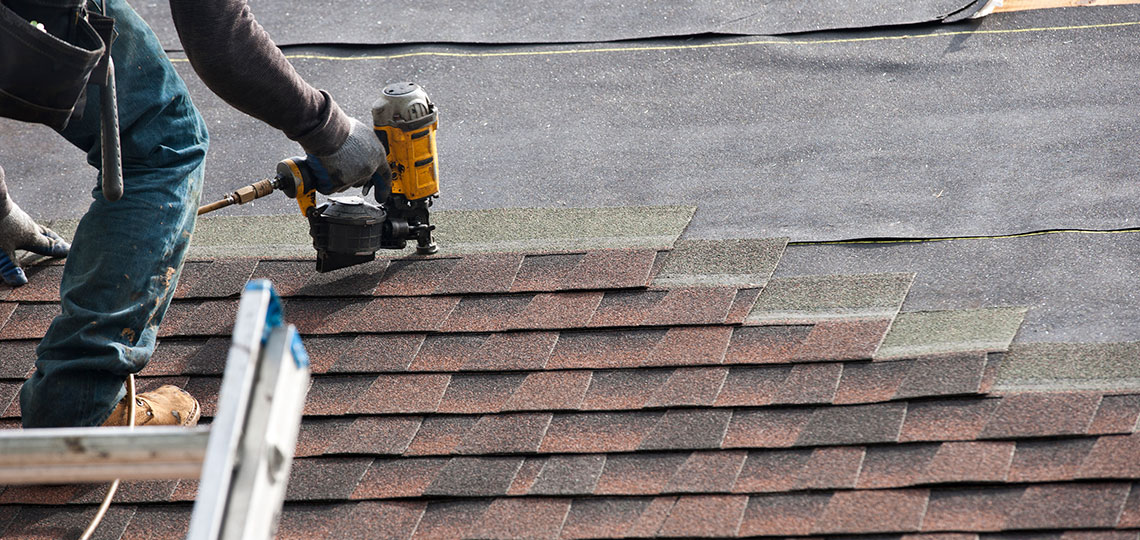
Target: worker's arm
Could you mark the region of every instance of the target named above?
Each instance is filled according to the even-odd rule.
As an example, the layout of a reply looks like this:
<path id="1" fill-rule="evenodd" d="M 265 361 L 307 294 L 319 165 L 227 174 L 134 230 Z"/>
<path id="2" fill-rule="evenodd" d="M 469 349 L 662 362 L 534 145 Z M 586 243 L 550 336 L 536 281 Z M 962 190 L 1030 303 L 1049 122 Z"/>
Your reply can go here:
<path id="1" fill-rule="evenodd" d="M 54 232 L 37 224 L 9 198 L 3 171 L 0 167 L 0 278 L 10 286 L 19 286 L 27 283 L 27 278 L 24 272 L 19 266 L 15 253 L 18 248 L 42 255 L 56 257 L 65 257 L 71 247 Z"/>
<path id="2" fill-rule="evenodd" d="M 388 166 L 386 157 L 371 128 L 347 116 L 327 93 L 314 88 L 304 81 L 254 18 L 244 0 L 170 0 L 174 22 L 184 49 L 194 69 L 210 89 L 232 106 L 279 129 L 289 138 L 296 141 L 328 171 L 331 182 L 322 191 L 338 191 L 354 185 L 363 185 L 377 169 Z"/>

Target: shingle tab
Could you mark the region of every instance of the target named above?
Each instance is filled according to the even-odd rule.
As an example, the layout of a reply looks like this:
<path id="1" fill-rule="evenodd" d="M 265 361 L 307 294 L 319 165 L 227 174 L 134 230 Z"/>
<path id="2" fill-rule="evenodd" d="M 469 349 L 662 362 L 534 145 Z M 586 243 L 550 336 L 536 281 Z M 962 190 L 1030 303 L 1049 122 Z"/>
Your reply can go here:
<path id="1" fill-rule="evenodd" d="M 304 409 L 304 415 L 343 415 L 351 411 L 355 406 L 355 399 L 376 385 L 373 377 L 365 375 L 353 376 L 321 376 L 312 378 Z M 380 400 L 365 405 L 369 407 L 379 404 Z"/>
<path id="2" fill-rule="evenodd" d="M 997 442 L 968 441 L 964 442 L 947 442 L 942 444 L 927 468 L 920 481 L 924 483 L 965 483 L 1004 482 L 1008 474 L 1015 446 L 1014 442 Z"/>
<path id="3" fill-rule="evenodd" d="M 347 349 L 337 348 L 338 356 L 328 372 L 402 372 L 408 370 L 425 340 L 425 334 L 411 334 L 365 335 L 356 336 Z M 311 340 L 305 340 L 306 347 Z"/>
<path id="4" fill-rule="evenodd" d="M 839 318 L 893 318 L 898 312 L 914 279 L 914 274 L 895 273 L 834 276 L 808 276 L 777 278 L 771 279 L 760 295 L 746 322 L 753 324 L 783 324 L 801 322 L 814 322 Z"/>
<path id="5" fill-rule="evenodd" d="M 664 299 L 667 293 L 663 291 L 607 291 L 599 304 L 589 324 L 594 327 L 639 326 L 649 313 Z"/>
<path id="6" fill-rule="evenodd" d="M 24 506 L 14 510 L 18 512 L 4 533 L 5 538 L 40 539 L 72 537 L 80 537 L 96 512 L 96 506 L 76 507 L 48 507 Z M 136 512 L 135 506 L 112 506 L 104 517 L 99 532 L 107 538 L 119 538 Z"/>
<path id="7" fill-rule="evenodd" d="M 707 536 L 735 536 L 748 503 L 748 497 L 731 495 L 719 496 L 692 496 L 680 496 L 659 532 L 660 536 L 687 536 L 692 537 Z"/>
<path id="8" fill-rule="evenodd" d="M 899 389 L 911 368 L 910 362 L 849 362 L 843 364 L 843 370 L 833 403 L 841 404 L 871 403 L 892 400 L 898 393 Z"/>
<path id="9" fill-rule="evenodd" d="M 888 488 L 912 486 L 918 484 L 940 448 L 939 444 L 909 444 L 905 445 L 871 446 L 867 448 L 856 485 L 860 489 Z"/>
<path id="10" fill-rule="evenodd" d="M 672 374 L 671 370 L 659 369 L 650 370 L 643 369 L 639 370 L 595 371 L 581 408 L 585 410 L 610 410 L 637 409 L 645 407 L 651 398 L 668 380 Z"/>
<path id="11" fill-rule="evenodd" d="M 834 398 L 843 368 L 843 364 L 801 364 L 793 367 L 787 378 L 772 399 L 772 404 L 810 404 L 831 403 Z"/>
<path id="12" fill-rule="evenodd" d="M 388 264 L 387 260 L 382 259 L 370 264 L 365 264 L 323 273 L 314 272 L 310 267 L 305 285 L 291 294 L 300 296 L 324 297 L 335 296 L 369 296 L 380 280 Z"/>
<path id="13" fill-rule="evenodd" d="M 1000 404 L 1001 399 L 954 399 L 909 403 L 902 430 L 899 436 L 899 442 L 924 441 L 974 440 L 979 436 Z"/>
<path id="14" fill-rule="evenodd" d="M 522 463 L 524 458 L 520 457 L 452 457 L 424 491 L 426 496 L 488 496 L 505 495 Z"/>
<path id="15" fill-rule="evenodd" d="M 738 534 L 742 536 L 771 536 L 806 535 L 811 534 L 817 521 L 826 509 L 831 498 L 831 493 L 799 493 L 750 496 Z"/>
<path id="16" fill-rule="evenodd" d="M 669 482 L 689 459 L 689 453 L 646 453 L 616 454 L 608 456 L 601 475 L 596 485 L 594 493 L 598 495 L 656 495 L 664 492 Z"/>
<path id="17" fill-rule="evenodd" d="M 418 431 L 406 450 L 405 455 L 448 455 L 453 453 L 480 418 L 471 416 L 429 416 L 424 418 Z"/>
<path id="18" fill-rule="evenodd" d="M 414 539 L 461 538 L 469 532 L 472 524 L 478 522 L 493 502 L 493 499 L 468 499 L 466 500 L 455 500 L 433 501 L 428 504 L 412 537 Z"/>
<path id="19" fill-rule="evenodd" d="M 810 334 L 812 327 L 807 325 L 798 326 L 780 326 L 738 327 L 734 329 L 724 363 L 737 364 L 759 364 L 786 363 L 791 361 L 793 354 Z"/>
<path id="20" fill-rule="evenodd" d="M 650 407 L 697 406 L 708 406 L 713 404 L 724 383 L 728 368 L 679 368 L 673 371 L 666 382 L 650 397 L 646 405 Z"/>
<path id="21" fill-rule="evenodd" d="M 462 439 L 461 444 L 453 451 L 462 454 L 529 453 L 537 452 L 553 416 L 548 413 L 516 413 L 512 414 L 483 415 Z"/>
<path id="22" fill-rule="evenodd" d="M 657 326 L 721 324 L 725 322 L 736 294 L 736 289 L 728 287 L 704 287 L 700 288 L 685 288 L 669 289 L 667 293 L 647 314 L 640 324 Z"/>
<path id="23" fill-rule="evenodd" d="M 958 354 L 956 355 L 921 358 L 908 362 L 909 369 L 895 396 L 896 399 L 978 393 L 986 364 L 986 354 Z"/>
<path id="24" fill-rule="evenodd" d="M 1107 479 L 1124 478 L 1135 479 L 1140 478 L 1140 433 L 1127 436 L 1117 435 L 1104 436 L 1099 438 L 1083 462 L 1077 475 L 1081 478 L 1103 478 Z"/>
<path id="25" fill-rule="evenodd" d="M 0 304 L 0 320 L 8 320 L 0 330 L 0 340 L 31 339 L 37 339 L 42 338 L 51 322 L 60 312 L 59 304 Z"/>
<path id="26" fill-rule="evenodd" d="M 1010 516 L 1018 506 L 1026 487 L 1016 486 L 1010 487 L 968 488 L 956 489 L 940 489 L 932 490 L 922 526 L 922 531 L 998 531 L 1004 528 Z"/>
<path id="27" fill-rule="evenodd" d="M 416 459 L 377 459 L 373 461 L 351 495 L 351 499 L 376 499 L 410 497 L 416 497 L 424 494 L 427 489 L 451 461 L 444 458 L 418 458 Z"/>
<path id="28" fill-rule="evenodd" d="M 747 451 L 697 451 L 692 453 L 681 467 L 668 482 L 664 491 L 670 493 L 726 493 L 731 492 L 747 456 Z"/>
<path id="29" fill-rule="evenodd" d="M 708 449 L 720 447 L 732 414 L 732 410 L 714 409 L 669 409 L 641 444 L 640 449 L 649 450 L 684 449 Z"/>
<path id="30" fill-rule="evenodd" d="M 570 499 L 542 498 L 499 498 L 494 500 L 488 508 L 467 534 L 472 537 L 492 539 L 525 537 L 540 540 L 558 538 L 570 506 Z"/>
<path id="31" fill-rule="evenodd" d="M 906 403 L 887 403 L 883 404 L 862 405 L 822 408 L 816 410 L 796 441 L 796 446 L 815 445 L 840 445 L 893 442 L 897 441 L 906 411 Z"/>
<path id="32" fill-rule="evenodd" d="M 425 295 L 431 294 L 444 283 L 454 268 L 458 265 L 460 260 L 456 258 L 431 258 L 413 258 L 401 260 L 395 260 L 388 264 L 384 274 L 372 293 L 381 296 L 402 296 Z"/>
<path id="33" fill-rule="evenodd" d="M 780 391 L 792 370 L 792 366 L 748 367 L 737 366 L 729 369 L 723 385 L 715 403 L 718 406 L 761 406 L 770 404 L 776 394 Z"/>
<path id="34" fill-rule="evenodd" d="M 1106 395 L 1102 399 L 1092 423 L 1087 430 L 1089 434 L 1130 433 L 1137 431 L 1137 425 L 1140 418 L 1140 394 L 1132 394 L 1130 395 Z"/>
<path id="35" fill-rule="evenodd" d="M 791 491 L 799 484 L 804 469 L 813 454 L 812 449 L 792 449 L 790 450 L 768 450 L 750 451 L 743 465 L 733 488 L 734 493 L 757 493 Z"/>
<path id="36" fill-rule="evenodd" d="M 916 489 L 910 490 L 876 491 L 839 491 L 834 493 L 826 508 L 813 527 L 813 532 L 826 534 L 849 533 L 906 532 L 919 531 L 926 511 L 929 491 Z"/>
<path id="37" fill-rule="evenodd" d="M 1027 394 L 1004 395 L 1000 405 L 980 435 L 981 438 L 1002 438 L 1084 434 L 1091 423 L 1101 399 L 1099 394 L 1064 393 L 1058 394 Z"/>
<path id="38" fill-rule="evenodd" d="M 524 256 L 512 285 L 511 292 L 536 292 L 556 290 L 561 279 L 573 272 L 584 257 L 585 253 L 552 253 L 550 254 L 529 254 Z"/>
<path id="39" fill-rule="evenodd" d="M 511 332 L 492 334 L 473 357 L 468 357 L 461 367 L 462 370 L 478 371 L 489 370 L 539 370 L 545 366 L 558 339 L 558 332 Z"/>
<path id="40" fill-rule="evenodd" d="M 606 461 L 606 456 L 598 454 L 586 454 L 582 455 L 552 456 L 547 460 L 538 477 L 529 491 L 531 495 L 588 495 L 593 493 Z"/>
<path id="41" fill-rule="evenodd" d="M 1043 528 L 1062 529 L 1086 529 L 1115 527 L 1131 488 L 1129 483 L 1112 483 L 1088 484 L 1031 485 L 1027 487 L 1016 508 L 1011 514 L 1006 526 L 1012 529 L 1039 529 Z"/>
<path id="42" fill-rule="evenodd" d="M 439 402 L 437 411 L 447 413 L 477 413 L 498 412 L 524 380 L 526 375 L 515 373 L 493 373 L 489 374 L 460 374 L 452 375 L 446 391 Z"/>
<path id="43" fill-rule="evenodd" d="M 438 294 L 485 293 L 498 293 L 509 292 L 523 258 L 520 253 L 503 254 L 479 254 L 467 255 L 460 259 L 448 275 L 434 291 Z"/>
<path id="44" fill-rule="evenodd" d="M 662 339 L 655 346 L 644 364 L 652 366 L 710 365 L 720 364 L 723 360 L 732 334 L 732 328 L 725 326 L 698 326 L 696 327 L 677 327 L 669 328 Z"/>
<path id="45" fill-rule="evenodd" d="M 661 412 L 638 412 L 600 413 L 577 413 L 555 414 L 538 451 L 546 453 L 606 452 L 624 452 L 637 450 L 645 439 L 665 414 Z"/>
<path id="46" fill-rule="evenodd" d="M 1008 481 L 1013 482 L 1039 482 L 1071 480 L 1077 477 L 1078 471 L 1096 442 L 1096 438 L 1081 438 L 1044 441 L 1018 441 L 1012 461 Z"/>
<path id="47" fill-rule="evenodd" d="M 479 352 L 490 336 L 489 334 L 433 334 L 426 337 L 414 358 L 408 366 L 408 371 L 457 371 L 468 362 L 479 357 Z"/>
<path id="48" fill-rule="evenodd" d="M 353 419 L 347 427 L 337 430 L 335 439 L 327 441 L 329 453 L 396 455 L 404 453 L 422 424 L 421 417 L 371 417 L 363 416 Z"/>
<path id="49" fill-rule="evenodd" d="M 813 416 L 813 411 L 805 409 L 767 409 L 749 410 L 735 410 L 723 441 L 723 448 L 760 448 L 793 446 Z"/>
<path id="50" fill-rule="evenodd" d="M 866 449 L 860 446 L 852 447 L 823 447 L 814 449 L 801 472 L 795 484 L 795 489 L 850 489 L 855 487 L 859 473 L 862 467 Z"/>
<path id="51" fill-rule="evenodd" d="M 374 299 L 363 308 L 359 314 L 360 320 L 346 321 L 344 326 L 359 332 L 427 332 L 440 330 L 445 323 L 450 324 L 452 311 L 458 307 L 459 297 L 398 297 Z"/>
<path id="52" fill-rule="evenodd" d="M 436 411 L 449 385 L 452 376 L 445 374 L 383 374 L 377 376 L 369 387 L 363 392 L 352 406 L 354 412 L 369 414 L 392 413 L 430 412 Z"/>
<path id="53" fill-rule="evenodd" d="M 359 482 L 369 469 L 373 458 L 311 458 L 294 460 L 286 493 L 286 500 L 293 501 L 328 500 L 349 499 Z"/>
<path id="54" fill-rule="evenodd" d="M 548 369 L 592 368 L 597 369 L 640 366 L 648 359 L 650 354 L 665 335 L 666 331 L 657 329 L 637 329 L 625 331 L 562 332 L 547 365 Z"/>
<path id="55" fill-rule="evenodd" d="M 645 286 L 649 281 L 650 275 L 657 253 L 656 249 L 634 249 L 630 250 L 595 250 L 587 253 L 573 271 L 561 277 L 556 287 L 561 290 L 634 288 Z"/>
<path id="56" fill-rule="evenodd" d="M 850 320 L 826 320 L 815 324 L 808 335 L 792 353 L 791 360 L 795 362 L 829 362 L 871 359 L 891 324 L 891 320 L 887 318 L 873 318 Z"/>
<path id="57" fill-rule="evenodd" d="M 566 540 L 596 538 L 622 538 L 628 536 L 634 524 L 650 504 L 651 498 L 586 498 L 574 499 L 562 530 L 561 538 Z"/>
<path id="58" fill-rule="evenodd" d="M 508 323 L 511 328 L 547 328 L 558 329 L 587 327 L 603 297 L 602 292 L 558 293 L 540 293 L 535 294 L 529 304 Z"/>
<path id="59" fill-rule="evenodd" d="M 504 406 L 503 410 L 569 410 L 578 409 L 583 403 L 587 391 L 592 381 L 593 371 L 550 371 L 529 373 Z"/>
<path id="60" fill-rule="evenodd" d="M 772 239 L 722 240 L 679 240 L 671 251 L 667 253 L 664 264 L 653 281 L 655 286 L 713 285 L 762 286 L 767 282 L 782 255 L 787 242 L 786 238 Z"/>
<path id="61" fill-rule="evenodd" d="M 899 313 L 876 355 L 876 359 L 902 358 L 922 355 L 977 351 L 1003 351 L 1008 349 L 1025 316 L 1026 308 L 991 308 L 989 309 Z"/>

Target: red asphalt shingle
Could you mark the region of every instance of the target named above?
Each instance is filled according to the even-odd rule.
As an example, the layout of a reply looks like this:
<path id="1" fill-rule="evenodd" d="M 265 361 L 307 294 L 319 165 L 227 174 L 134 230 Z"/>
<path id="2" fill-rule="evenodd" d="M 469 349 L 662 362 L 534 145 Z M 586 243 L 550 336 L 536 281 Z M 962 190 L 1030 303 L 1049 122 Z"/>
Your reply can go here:
<path id="1" fill-rule="evenodd" d="M 248 276 L 279 280 L 287 320 L 302 330 L 313 371 L 279 538 L 572 538 L 880 535 L 908 540 L 978 538 L 981 533 L 1008 532 L 1073 539 L 1140 528 L 1139 393 L 1057 392 L 992 393 L 1002 355 L 971 353 L 873 361 L 891 318 L 817 317 L 792 325 L 743 326 L 763 289 L 724 286 L 664 287 L 649 284 L 663 260 L 653 248 L 563 253 L 508 253 L 383 260 L 327 274 L 313 274 L 310 261 L 213 260 L 187 264 L 155 356 L 140 381 L 144 389 L 166 382 L 184 385 L 199 397 L 207 419 L 214 411 L 239 291 Z M 56 313 L 59 266 L 48 266 L 33 287 L 0 290 L 0 396 L 8 427 L 16 427 L 18 387 L 33 365 L 35 344 Z M 0 488 L 9 519 L 0 518 L 0 535 L 18 537 L 72 530 L 102 494 L 97 486 Z M 184 535 L 196 481 L 125 482 L 107 533 Z"/>

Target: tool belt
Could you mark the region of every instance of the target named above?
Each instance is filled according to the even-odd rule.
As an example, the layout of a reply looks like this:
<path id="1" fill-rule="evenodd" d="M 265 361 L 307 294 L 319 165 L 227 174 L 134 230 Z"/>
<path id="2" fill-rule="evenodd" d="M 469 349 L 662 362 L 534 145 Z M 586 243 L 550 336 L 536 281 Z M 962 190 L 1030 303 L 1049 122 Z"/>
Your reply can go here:
<path id="1" fill-rule="evenodd" d="M 44 124 L 57 130 L 63 130 L 72 118 L 82 113 L 85 100 L 85 87 L 89 84 L 105 85 L 110 75 L 108 64 L 110 45 L 113 38 L 113 19 L 84 9 L 84 0 L 0 0 L 0 116 L 28 122 Z"/>

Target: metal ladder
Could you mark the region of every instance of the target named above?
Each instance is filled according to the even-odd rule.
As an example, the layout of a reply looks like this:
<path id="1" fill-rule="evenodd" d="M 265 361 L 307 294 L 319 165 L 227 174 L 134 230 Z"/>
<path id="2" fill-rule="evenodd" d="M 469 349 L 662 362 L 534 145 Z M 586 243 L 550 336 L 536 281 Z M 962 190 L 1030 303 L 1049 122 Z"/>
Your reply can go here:
<path id="1" fill-rule="evenodd" d="M 194 540 L 268 539 L 273 537 L 283 504 L 309 381 L 309 361 L 295 327 L 283 323 L 280 301 L 267 280 L 249 281 L 242 294 L 215 415 L 210 425 L 190 428 L 162 426 L 136 429 L 125 427 L 59 428 L 0 431 L 0 484 L 62 484 L 130 480 L 199 479 L 199 490 L 194 504 L 187 539 Z"/>

